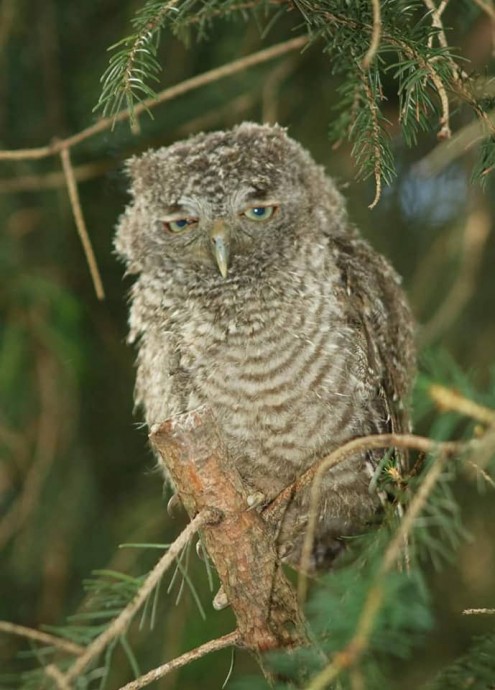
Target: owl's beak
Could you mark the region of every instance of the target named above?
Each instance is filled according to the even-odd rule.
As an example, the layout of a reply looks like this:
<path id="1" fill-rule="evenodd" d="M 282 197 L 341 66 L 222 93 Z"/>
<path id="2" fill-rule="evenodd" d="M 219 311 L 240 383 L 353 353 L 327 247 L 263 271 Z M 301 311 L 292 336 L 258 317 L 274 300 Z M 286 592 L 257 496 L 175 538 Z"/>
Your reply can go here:
<path id="1" fill-rule="evenodd" d="M 229 234 L 222 220 L 215 220 L 212 228 L 209 233 L 211 251 L 221 274 L 224 279 L 227 277 L 228 271 L 228 266 L 230 251 L 230 247 Z"/>

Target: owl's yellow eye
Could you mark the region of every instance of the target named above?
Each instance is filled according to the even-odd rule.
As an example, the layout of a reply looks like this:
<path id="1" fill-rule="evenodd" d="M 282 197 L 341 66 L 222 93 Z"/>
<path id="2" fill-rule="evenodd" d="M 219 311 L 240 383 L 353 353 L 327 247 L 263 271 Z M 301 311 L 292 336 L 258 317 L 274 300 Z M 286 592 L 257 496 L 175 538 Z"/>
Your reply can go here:
<path id="1" fill-rule="evenodd" d="M 163 222 L 163 225 L 166 231 L 173 234 L 177 234 L 188 230 L 197 223 L 197 218 L 181 218 L 177 219 Z"/>
<path id="2" fill-rule="evenodd" d="M 277 207 L 275 206 L 254 206 L 244 211 L 243 215 L 251 220 L 258 221 L 263 221 L 267 220 L 272 217 Z"/>

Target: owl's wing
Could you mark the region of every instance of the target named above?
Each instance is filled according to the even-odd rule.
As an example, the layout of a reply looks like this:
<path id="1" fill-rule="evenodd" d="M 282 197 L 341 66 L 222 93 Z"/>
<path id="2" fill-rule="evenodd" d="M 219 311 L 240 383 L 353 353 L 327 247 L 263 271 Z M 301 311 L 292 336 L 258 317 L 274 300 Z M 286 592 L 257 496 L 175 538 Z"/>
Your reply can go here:
<path id="1" fill-rule="evenodd" d="M 407 433 L 410 429 L 408 402 L 415 359 L 415 351 L 413 339 L 413 320 L 395 272 L 384 258 L 378 254 L 363 240 L 352 234 L 333 241 L 338 245 L 336 259 L 341 275 L 341 285 L 347 296 L 345 302 L 348 306 L 347 317 L 358 335 L 368 366 L 368 375 L 366 384 L 369 388 L 370 411 L 369 426 L 365 433 Z M 403 469 L 407 464 L 407 455 L 396 449 L 394 453 L 396 464 Z M 383 452 L 369 454 L 374 465 L 383 457 Z"/>

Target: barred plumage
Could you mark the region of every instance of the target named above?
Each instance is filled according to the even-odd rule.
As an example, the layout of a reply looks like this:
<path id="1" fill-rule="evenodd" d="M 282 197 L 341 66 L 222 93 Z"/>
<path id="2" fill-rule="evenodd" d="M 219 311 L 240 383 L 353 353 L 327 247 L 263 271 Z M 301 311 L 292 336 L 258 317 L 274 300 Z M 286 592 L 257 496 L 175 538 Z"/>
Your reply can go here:
<path id="1" fill-rule="evenodd" d="M 316 461 L 347 440 L 370 433 L 408 430 L 407 401 L 414 367 L 413 322 L 396 274 L 384 258 L 374 252 L 348 223 L 343 199 L 323 170 L 282 128 L 246 123 L 230 131 L 203 134 L 130 160 L 133 199 L 120 221 L 115 245 L 130 271 L 138 276 L 131 293 L 130 341 L 139 345 L 136 402 L 144 406 L 148 426 L 206 402 L 215 414 L 229 452 L 247 485 L 270 499 Z M 378 496 L 369 491 L 369 456 L 354 457 L 329 472 L 322 491 L 314 567 L 325 567 L 340 550 L 340 538 L 361 530 L 380 506 Z M 297 496 L 287 513 L 279 534 L 281 552 L 290 563 L 297 563 L 307 515 L 307 495 Z"/>

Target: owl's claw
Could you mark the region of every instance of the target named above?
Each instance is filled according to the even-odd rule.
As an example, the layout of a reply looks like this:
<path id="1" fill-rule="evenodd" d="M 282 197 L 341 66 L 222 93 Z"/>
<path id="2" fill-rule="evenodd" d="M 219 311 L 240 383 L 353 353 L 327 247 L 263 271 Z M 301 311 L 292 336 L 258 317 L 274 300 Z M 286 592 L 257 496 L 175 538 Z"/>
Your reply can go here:
<path id="1" fill-rule="evenodd" d="M 213 600 L 212 604 L 214 609 L 219 611 L 229 606 L 229 602 L 226 593 L 221 585 Z"/>
<path id="2" fill-rule="evenodd" d="M 174 518 L 177 511 L 180 508 L 181 504 L 180 500 L 177 494 L 173 494 L 169 500 L 167 504 L 167 511 L 168 515 L 172 518 Z"/>
<path id="3" fill-rule="evenodd" d="M 195 547 L 197 556 L 200 560 L 205 561 L 207 558 L 207 554 L 203 545 L 202 541 L 199 539 L 198 540 Z"/>
<path id="4" fill-rule="evenodd" d="M 263 492 L 259 491 L 255 491 L 247 496 L 248 510 L 252 510 L 264 505 L 267 501 L 267 497 Z"/>

